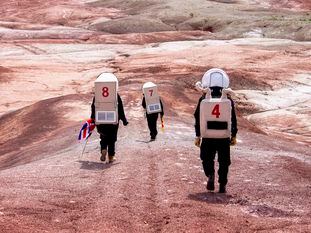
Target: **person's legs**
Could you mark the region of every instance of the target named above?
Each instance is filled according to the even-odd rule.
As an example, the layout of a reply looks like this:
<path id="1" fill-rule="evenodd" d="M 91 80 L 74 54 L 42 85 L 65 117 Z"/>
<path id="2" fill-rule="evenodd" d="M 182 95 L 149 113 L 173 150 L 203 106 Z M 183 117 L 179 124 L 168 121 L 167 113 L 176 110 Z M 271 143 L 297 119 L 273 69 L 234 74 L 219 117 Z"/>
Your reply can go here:
<path id="1" fill-rule="evenodd" d="M 200 157 L 202 161 L 203 168 L 206 176 L 209 177 L 209 176 L 214 175 L 215 170 L 214 169 L 214 162 L 216 151 L 214 146 L 211 140 L 213 139 L 204 139 L 203 137 L 200 149 Z"/>
<path id="2" fill-rule="evenodd" d="M 108 155 L 110 156 L 114 156 L 115 154 L 115 142 L 110 142 L 108 145 Z"/>
<path id="3" fill-rule="evenodd" d="M 100 159 L 101 161 L 105 161 L 106 160 L 107 148 L 108 144 L 107 141 L 107 137 L 104 135 L 100 134 L 100 141 L 101 151 L 101 155 Z"/>
<path id="4" fill-rule="evenodd" d="M 228 175 L 229 167 L 231 163 L 230 154 L 230 140 L 228 139 L 220 139 L 218 145 L 218 156 L 219 168 L 218 172 L 219 178 L 218 180 L 219 184 L 219 192 L 223 193 L 226 192 L 226 186 L 228 182 L 228 178 L 227 180 Z"/>
<path id="5" fill-rule="evenodd" d="M 157 129 L 157 125 L 158 113 L 154 114 L 151 114 L 147 115 L 148 129 L 149 127 L 150 132 L 151 140 L 155 140 L 158 133 Z"/>
<path id="6" fill-rule="evenodd" d="M 117 140 L 118 126 L 119 125 L 113 125 L 111 128 L 110 132 L 110 136 L 108 142 L 108 152 L 109 162 L 113 162 L 115 159 L 115 144 Z"/>
<path id="7" fill-rule="evenodd" d="M 115 159 L 115 142 L 110 142 L 108 145 L 108 152 L 109 162 L 113 162 Z"/>
<path id="8" fill-rule="evenodd" d="M 208 177 L 207 188 L 209 190 L 214 190 L 214 180 L 215 174 L 214 176 L 215 171 L 214 166 L 214 162 L 216 151 L 215 147 L 214 146 L 213 139 L 205 139 L 203 138 L 202 140 L 200 152 L 200 158 L 201 158 L 204 171 L 205 175 Z"/>

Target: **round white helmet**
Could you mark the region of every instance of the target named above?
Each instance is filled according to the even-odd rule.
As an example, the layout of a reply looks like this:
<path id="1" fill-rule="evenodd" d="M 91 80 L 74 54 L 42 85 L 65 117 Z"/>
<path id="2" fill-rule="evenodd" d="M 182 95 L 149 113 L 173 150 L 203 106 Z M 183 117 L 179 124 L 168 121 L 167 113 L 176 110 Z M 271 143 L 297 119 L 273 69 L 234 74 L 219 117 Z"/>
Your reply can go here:
<path id="1" fill-rule="evenodd" d="M 115 82 L 116 84 L 117 90 L 118 88 L 118 80 L 116 76 L 112 73 L 101 73 L 95 81 L 96 82 Z"/>
<path id="2" fill-rule="evenodd" d="M 145 88 L 156 87 L 157 85 L 152 82 L 147 82 L 143 84 L 143 90 Z"/>
<path id="3" fill-rule="evenodd" d="M 202 82 L 202 84 L 203 88 L 211 87 L 215 87 L 216 86 L 224 88 L 224 89 L 229 87 L 229 78 L 225 71 L 221 70 L 223 69 L 215 68 L 213 68 L 209 70 L 203 75 Z"/>

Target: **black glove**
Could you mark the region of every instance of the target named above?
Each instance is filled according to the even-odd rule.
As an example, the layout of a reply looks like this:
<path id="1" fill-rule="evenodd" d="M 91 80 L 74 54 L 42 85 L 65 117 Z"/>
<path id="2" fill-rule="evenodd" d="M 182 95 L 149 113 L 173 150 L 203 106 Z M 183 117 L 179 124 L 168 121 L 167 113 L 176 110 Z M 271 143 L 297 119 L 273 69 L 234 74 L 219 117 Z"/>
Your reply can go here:
<path id="1" fill-rule="evenodd" d="M 128 121 L 124 121 L 123 124 L 125 126 L 126 126 L 130 123 Z"/>

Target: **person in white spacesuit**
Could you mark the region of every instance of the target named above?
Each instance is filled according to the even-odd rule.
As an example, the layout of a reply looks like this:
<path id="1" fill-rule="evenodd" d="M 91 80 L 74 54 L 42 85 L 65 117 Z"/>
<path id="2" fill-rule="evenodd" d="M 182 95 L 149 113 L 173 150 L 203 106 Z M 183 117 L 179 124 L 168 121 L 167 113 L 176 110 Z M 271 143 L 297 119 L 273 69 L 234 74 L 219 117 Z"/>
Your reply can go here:
<path id="1" fill-rule="evenodd" d="M 219 189 L 219 193 L 225 193 L 228 180 L 228 173 L 231 162 L 230 157 L 230 145 L 236 145 L 237 122 L 234 103 L 229 94 L 228 88 L 229 86 L 229 76 L 221 69 L 214 68 L 207 71 L 204 75 L 201 82 L 196 82 L 196 87 L 202 94 L 194 114 L 195 120 L 195 131 L 196 135 L 195 142 L 196 146 L 200 147 L 200 156 L 205 174 L 208 178 L 207 185 L 207 190 L 211 191 L 215 190 L 215 176 L 214 161 L 217 152 L 219 166 L 218 175 Z"/>

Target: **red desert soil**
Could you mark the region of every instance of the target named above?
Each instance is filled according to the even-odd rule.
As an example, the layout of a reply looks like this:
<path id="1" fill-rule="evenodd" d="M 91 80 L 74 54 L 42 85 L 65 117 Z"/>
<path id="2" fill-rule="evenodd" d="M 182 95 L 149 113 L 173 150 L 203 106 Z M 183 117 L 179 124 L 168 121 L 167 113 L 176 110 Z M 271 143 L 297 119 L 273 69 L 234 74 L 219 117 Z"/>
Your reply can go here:
<path id="1" fill-rule="evenodd" d="M 311 10 L 311 2 L 307 0 L 271 0 L 271 5 L 275 7 L 282 7 L 292 9 L 298 9 L 302 10 L 309 11 Z"/>
<path id="2" fill-rule="evenodd" d="M 10 0 L 0 4 L 0 94 L 0 232 L 217 232 L 311 232 L 311 156 L 310 152 L 311 138 L 310 118 L 311 96 L 311 42 L 300 42 L 279 38 L 251 38 L 247 37 L 227 40 L 220 33 L 201 30 L 175 31 L 160 31 L 141 33 L 134 32 L 115 34 L 94 29 L 94 25 L 110 20 L 127 18 L 128 14 L 148 16 L 156 9 L 166 17 L 165 12 L 177 4 L 175 0 L 157 1 L 126 1 L 118 8 L 118 1 L 100 1 L 96 3 L 79 0 L 55 1 L 17 1 Z M 206 192 L 206 180 L 199 157 L 199 149 L 193 145 L 194 134 L 193 115 L 200 94 L 194 90 L 194 85 L 210 67 L 221 67 L 229 73 L 238 115 L 238 144 L 231 148 L 232 163 L 229 174 L 228 194 Z M 120 126 L 117 147 L 116 161 L 110 165 L 99 161 L 99 135 L 94 131 L 82 155 L 84 143 L 77 143 L 77 136 L 82 123 L 89 115 L 94 80 L 102 72 L 114 72 L 119 79 L 119 92 L 123 100 L 129 126 Z M 159 130 L 157 141 L 148 143 L 149 134 L 141 105 L 142 84 L 151 80 L 159 85 L 159 91 L 165 106 L 165 131 Z M 242 9 L 241 15 L 257 10 L 254 1 L 204 1 L 202 11 L 214 7 L 225 10 L 233 8 Z M 301 10 L 310 10 L 310 5 L 305 1 L 278 1 L 281 7 L 290 8 L 290 14 L 305 20 L 306 12 Z M 192 20 L 196 20 L 196 10 L 187 2 L 181 8 L 195 13 Z M 177 22 L 185 20 L 184 16 L 176 15 L 165 22 Z M 267 14 L 273 15 L 279 12 L 266 10 Z M 273 1 L 260 1 L 264 5 Z M 270 31 L 271 35 L 280 35 L 274 31 Z M 303 21 L 303 26 L 308 28 L 307 22 Z M 102 5 L 109 2 L 109 8 Z"/>

